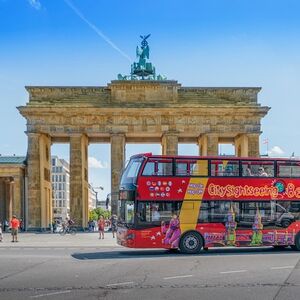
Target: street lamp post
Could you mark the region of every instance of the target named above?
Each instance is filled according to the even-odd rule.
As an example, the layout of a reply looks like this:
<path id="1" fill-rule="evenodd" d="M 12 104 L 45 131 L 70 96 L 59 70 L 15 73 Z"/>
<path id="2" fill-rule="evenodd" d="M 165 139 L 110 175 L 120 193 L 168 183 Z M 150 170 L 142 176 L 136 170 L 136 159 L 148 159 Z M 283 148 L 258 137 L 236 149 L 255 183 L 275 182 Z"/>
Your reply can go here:
<path id="1" fill-rule="evenodd" d="M 96 209 L 98 206 L 98 191 L 96 191 L 96 189 L 100 190 L 104 190 L 104 187 L 100 186 L 98 187 L 93 187 L 93 189 L 96 195 Z"/>

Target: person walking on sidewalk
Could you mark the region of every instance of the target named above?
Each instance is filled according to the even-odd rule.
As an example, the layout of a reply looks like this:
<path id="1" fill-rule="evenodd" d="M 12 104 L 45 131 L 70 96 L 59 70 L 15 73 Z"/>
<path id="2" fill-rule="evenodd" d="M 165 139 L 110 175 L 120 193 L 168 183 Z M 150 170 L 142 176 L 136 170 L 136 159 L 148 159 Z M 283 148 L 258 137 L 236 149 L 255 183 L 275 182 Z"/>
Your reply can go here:
<path id="1" fill-rule="evenodd" d="M 98 227 L 99 235 L 99 239 L 102 239 L 100 238 L 104 239 L 104 233 L 105 221 L 103 216 L 100 216 L 99 220 L 98 221 Z"/>
<path id="2" fill-rule="evenodd" d="M 114 214 L 112 214 L 111 219 L 111 227 L 113 238 L 115 238 L 115 235 L 117 231 L 117 216 Z"/>
<path id="3" fill-rule="evenodd" d="M 20 222 L 19 221 L 14 214 L 13 216 L 10 223 L 11 223 L 11 230 L 12 238 L 12 242 L 18 242 L 18 230 L 20 226 Z"/>
<path id="4" fill-rule="evenodd" d="M 9 224 L 7 220 L 5 218 L 3 225 L 3 232 L 6 232 L 8 227 L 9 227 Z"/>

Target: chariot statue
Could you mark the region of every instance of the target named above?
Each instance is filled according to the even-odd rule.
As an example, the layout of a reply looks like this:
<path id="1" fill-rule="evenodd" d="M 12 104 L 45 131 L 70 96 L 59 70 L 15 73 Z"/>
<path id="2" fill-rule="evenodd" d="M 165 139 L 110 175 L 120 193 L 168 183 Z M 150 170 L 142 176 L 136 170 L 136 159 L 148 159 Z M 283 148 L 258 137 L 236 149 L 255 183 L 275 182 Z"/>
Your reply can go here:
<path id="1" fill-rule="evenodd" d="M 130 75 L 126 75 L 124 76 L 120 74 L 118 74 L 118 80 L 128 80 L 126 79 L 135 80 L 139 80 L 137 79 L 146 80 L 165 80 L 166 78 L 160 75 L 156 76 L 155 68 L 149 60 L 150 48 L 147 40 L 150 36 L 150 34 L 146 35 L 140 35 L 141 40 L 142 39 L 140 48 L 138 45 L 136 48 L 136 57 L 138 58 L 138 62 L 134 62 L 131 66 L 131 71 Z"/>

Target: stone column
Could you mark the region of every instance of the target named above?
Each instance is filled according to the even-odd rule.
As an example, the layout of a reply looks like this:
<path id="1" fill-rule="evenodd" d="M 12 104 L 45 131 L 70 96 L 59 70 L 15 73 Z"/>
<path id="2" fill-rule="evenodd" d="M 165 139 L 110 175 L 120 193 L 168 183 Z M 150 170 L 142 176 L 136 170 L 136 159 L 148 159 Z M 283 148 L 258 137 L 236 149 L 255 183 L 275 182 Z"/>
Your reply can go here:
<path id="1" fill-rule="evenodd" d="M 260 133 L 250 133 L 252 134 L 247 134 L 248 138 L 248 156 L 251 157 L 260 157 L 259 144 L 259 137 Z"/>
<path id="2" fill-rule="evenodd" d="M 12 208 L 13 214 L 15 214 L 18 218 L 22 218 L 23 220 L 22 209 L 22 200 L 23 184 L 23 180 L 18 176 L 17 175 L 14 179 L 14 191 L 13 204 Z"/>
<path id="3" fill-rule="evenodd" d="M 207 156 L 207 136 L 205 135 L 200 135 L 202 136 L 198 137 L 198 141 L 199 153 L 200 156 Z"/>
<path id="4" fill-rule="evenodd" d="M 199 150 L 199 154 L 202 156 L 217 156 L 218 154 L 218 135 L 213 133 L 208 133 L 210 134 L 201 135 L 198 139 Z"/>
<path id="5" fill-rule="evenodd" d="M 28 165 L 28 218 L 27 223 L 29 229 L 43 229 L 48 228 L 51 221 L 51 215 L 48 210 L 52 210 L 52 202 L 49 196 L 51 193 L 50 166 L 50 161 L 51 153 L 50 155 L 51 140 L 49 136 L 43 134 L 33 133 L 28 133 L 28 157 L 27 161 Z"/>
<path id="6" fill-rule="evenodd" d="M 70 217 L 74 219 L 75 223 L 79 228 L 83 228 L 87 227 L 88 217 L 89 212 L 88 209 L 88 137 L 82 134 L 78 134 L 76 135 L 71 135 L 70 140 Z"/>
<path id="7" fill-rule="evenodd" d="M 125 155 L 125 148 L 126 142 L 125 135 L 123 134 L 113 134 L 110 136 L 111 148 L 111 208 L 112 214 L 117 214 L 118 207 L 118 203 L 119 187 L 122 171 L 124 167 Z"/>
<path id="8" fill-rule="evenodd" d="M 247 157 L 248 155 L 248 137 L 246 134 L 242 134 L 235 137 L 235 155 L 239 157 Z"/>
<path id="9" fill-rule="evenodd" d="M 162 137 L 162 155 L 178 155 L 178 133 L 174 132 L 166 132 L 168 133 L 164 133 Z"/>
<path id="10" fill-rule="evenodd" d="M 12 217 L 13 213 L 12 209 L 13 207 L 13 200 L 14 192 L 13 194 L 14 183 L 12 179 L 8 179 L 10 180 L 6 180 L 5 185 L 6 183 L 6 189 L 5 187 L 6 193 L 6 208 L 5 206 L 6 212 L 5 211 L 6 218 L 9 222 L 10 221 Z"/>

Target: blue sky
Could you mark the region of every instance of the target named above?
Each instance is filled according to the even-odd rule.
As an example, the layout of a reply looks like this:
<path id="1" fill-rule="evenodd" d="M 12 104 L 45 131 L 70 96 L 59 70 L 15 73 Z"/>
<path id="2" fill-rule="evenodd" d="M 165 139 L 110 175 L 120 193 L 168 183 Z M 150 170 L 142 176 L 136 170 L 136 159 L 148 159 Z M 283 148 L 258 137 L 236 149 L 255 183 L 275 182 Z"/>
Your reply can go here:
<path id="1" fill-rule="evenodd" d="M 26 126 L 25 121 L 15 108 L 26 103 L 28 97 L 24 85 L 106 85 L 120 73 L 129 74 L 130 62 L 125 56 L 135 59 L 135 48 L 140 42 L 139 35 L 151 33 L 149 41 L 151 50 L 150 57 L 158 72 L 170 79 L 175 79 L 184 86 L 260 86 L 259 103 L 273 108 L 263 122 L 261 139 L 268 138 L 269 142 L 268 146 L 273 155 L 290 156 L 293 152 L 300 157 L 300 142 L 298 128 L 300 101 L 299 93 L 300 73 L 300 1 L 292 0 L 187 0 L 183 1 L 169 0 L 140 1 L 69 0 L 0 0 L 0 93 L 1 101 L 0 128 L 0 154 L 5 155 L 10 154 L 25 155 L 27 150 Z M 106 187 L 101 196 L 109 192 L 109 145 L 90 145 L 90 156 L 94 158 L 94 168 L 90 168 L 90 181 L 96 186 L 100 185 Z M 127 148 L 127 156 L 137 151 L 142 152 L 150 150 L 158 153 L 161 149 L 159 145 L 134 147 L 130 144 Z M 68 158 L 68 147 L 65 145 L 54 145 L 52 153 Z M 180 151 L 196 154 L 197 148 L 180 146 Z M 261 153 L 267 153 L 266 145 L 261 144 Z"/>

